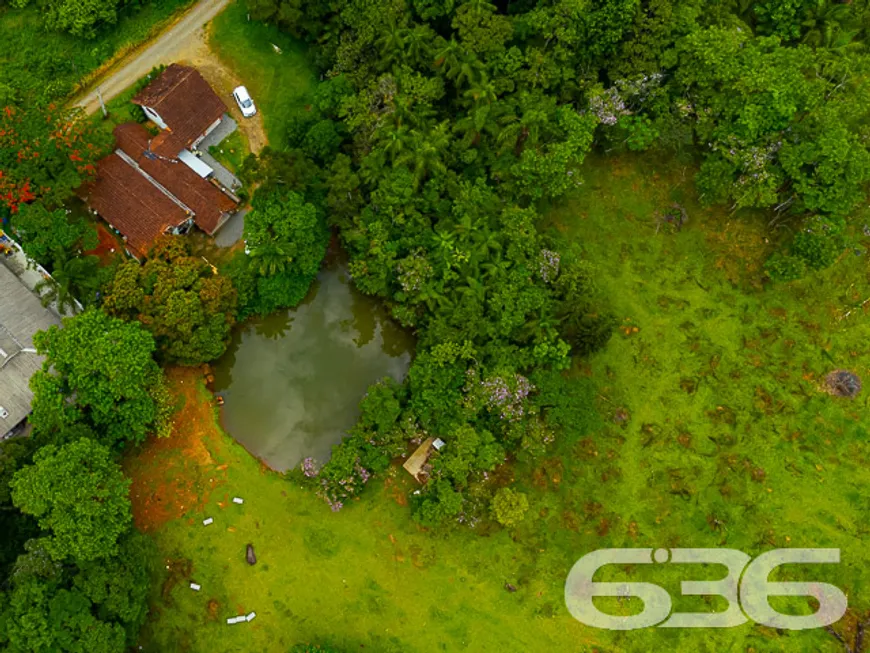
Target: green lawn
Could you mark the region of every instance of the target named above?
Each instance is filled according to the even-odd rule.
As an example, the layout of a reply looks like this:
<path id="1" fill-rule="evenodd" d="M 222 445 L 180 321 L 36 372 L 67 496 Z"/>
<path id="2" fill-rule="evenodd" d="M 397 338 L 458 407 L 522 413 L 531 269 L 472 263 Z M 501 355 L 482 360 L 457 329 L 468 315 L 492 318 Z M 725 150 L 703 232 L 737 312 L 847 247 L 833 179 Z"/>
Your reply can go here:
<path id="1" fill-rule="evenodd" d="M 870 325 L 861 304 L 869 295 L 866 255 L 847 254 L 833 269 L 791 286 L 764 286 L 759 268 L 771 246 L 759 217 L 730 215 L 698 206 L 689 170 L 638 157 L 590 158 L 576 196 L 549 212 L 546 224 L 582 245 L 615 309 L 622 326 L 606 349 L 571 371 L 573 393 L 589 401 L 589 413 L 574 422 L 548 458 L 503 469 L 530 496 L 530 516 L 513 532 L 488 527 L 435 536 L 414 526 L 403 498 L 411 484 L 402 468 L 374 482 L 361 500 L 334 514 L 308 491 L 267 470 L 223 433 L 207 441 L 211 459 L 188 474 L 177 473 L 169 452 L 146 460 L 170 481 L 184 476 L 207 499 L 154 532 L 164 563 L 174 572 L 155 592 L 152 616 L 141 641 L 146 651 L 286 651 L 294 642 L 328 642 L 347 651 L 645 652 L 650 651 L 842 651 L 842 646 L 822 630 L 780 632 L 751 624 L 728 630 L 649 630 L 615 633 L 583 627 L 566 613 L 562 587 L 570 566 L 584 554 L 603 547 L 732 547 L 754 555 L 777 546 L 839 547 L 843 563 L 795 570 L 796 579 L 824 580 L 847 590 L 853 610 L 867 611 L 867 488 L 870 481 L 866 428 L 867 390 L 852 401 L 822 393 L 822 377 L 831 369 L 849 368 L 868 380 Z M 650 567 L 637 570 L 633 579 L 661 583 L 678 597 L 679 579 L 721 577 L 715 569 Z M 691 222 L 680 231 L 656 227 L 654 215 L 675 200 L 686 206 Z M 673 605 L 680 611 L 722 609 L 723 602 L 676 598 Z M 226 625 L 226 617 L 253 610 L 258 616 L 250 624 Z M 260 562 L 253 568 L 244 563 L 244 548 L 253 542 Z M 609 608 L 637 613 L 640 603 L 627 601 Z M 145 463 L 132 457 L 127 468 L 136 479 Z M 187 588 L 188 577 L 204 586 L 199 594 Z M 784 609 L 805 609 L 802 605 L 773 601 Z M 245 498 L 243 507 L 230 503 L 235 495 Z M 202 519 L 212 516 L 216 523 L 203 528 Z"/>
<path id="2" fill-rule="evenodd" d="M 33 95 L 47 99 L 59 99 L 74 93 L 80 83 L 87 81 L 90 74 L 107 62 L 145 41 L 178 13 L 191 4 L 194 0 L 154 0 L 143 4 L 133 3 L 120 10 L 117 24 L 103 29 L 94 39 L 88 40 L 61 33 L 45 31 L 37 3 L 33 2 L 26 9 L 16 9 L 6 6 L 0 7 L 0 102 L 20 100 Z M 14 90 L 12 97 L 4 98 L 4 84 Z"/>
<path id="3" fill-rule="evenodd" d="M 271 146 L 280 149 L 283 145 L 288 121 L 298 112 L 304 108 L 307 93 L 313 88 L 315 78 L 304 55 L 305 46 L 273 26 L 246 19 L 247 10 L 244 2 L 237 0 L 213 20 L 210 47 L 239 77 L 250 92 L 263 118 L 266 132 Z M 282 51 L 279 55 L 273 48 L 274 44 Z"/>
<path id="4" fill-rule="evenodd" d="M 247 139 L 240 129 L 236 129 L 218 145 L 209 147 L 209 153 L 233 173 L 237 173 L 244 159 L 250 152 L 249 144 Z"/>

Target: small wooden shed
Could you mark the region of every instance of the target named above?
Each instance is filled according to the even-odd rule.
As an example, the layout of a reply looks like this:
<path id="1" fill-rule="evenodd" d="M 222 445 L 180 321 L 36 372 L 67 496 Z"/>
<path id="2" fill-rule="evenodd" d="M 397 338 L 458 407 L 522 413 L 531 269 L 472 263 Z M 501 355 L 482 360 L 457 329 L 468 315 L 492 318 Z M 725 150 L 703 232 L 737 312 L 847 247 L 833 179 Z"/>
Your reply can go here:
<path id="1" fill-rule="evenodd" d="M 422 471 L 426 464 L 433 449 L 433 444 L 436 438 L 430 437 L 423 441 L 423 442 L 405 462 L 403 466 L 418 482 L 425 483 L 427 475 Z"/>

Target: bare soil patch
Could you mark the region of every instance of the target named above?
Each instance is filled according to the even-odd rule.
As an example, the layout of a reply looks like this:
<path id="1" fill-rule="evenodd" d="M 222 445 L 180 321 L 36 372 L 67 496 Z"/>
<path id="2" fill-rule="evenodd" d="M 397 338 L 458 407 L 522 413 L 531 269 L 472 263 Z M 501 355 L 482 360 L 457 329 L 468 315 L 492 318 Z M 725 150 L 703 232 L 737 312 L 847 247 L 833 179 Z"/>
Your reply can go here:
<path id="1" fill-rule="evenodd" d="M 132 479 L 131 498 L 135 525 L 144 532 L 152 532 L 168 521 L 177 519 L 188 513 L 201 511 L 214 490 L 226 482 L 226 465 L 217 466 L 210 453 L 210 447 L 220 436 L 216 426 L 214 412 L 215 408 L 201 383 L 202 371 L 198 368 L 169 368 L 166 373 L 170 390 L 177 399 L 178 410 L 174 418 L 172 434 L 166 438 L 150 437 L 134 454 L 127 457 L 124 467 L 126 472 Z"/>

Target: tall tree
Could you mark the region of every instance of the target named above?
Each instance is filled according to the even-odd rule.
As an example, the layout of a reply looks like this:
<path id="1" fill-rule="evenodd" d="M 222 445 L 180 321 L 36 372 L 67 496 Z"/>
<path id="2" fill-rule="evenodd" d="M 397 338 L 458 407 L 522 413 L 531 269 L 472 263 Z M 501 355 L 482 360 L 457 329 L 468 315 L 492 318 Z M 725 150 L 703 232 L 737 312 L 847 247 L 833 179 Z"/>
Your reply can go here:
<path id="1" fill-rule="evenodd" d="M 236 322 L 237 294 L 228 277 L 218 274 L 203 258 L 191 255 L 189 243 L 184 237 L 166 237 L 157 244 L 143 266 L 131 260 L 119 266 L 112 281 L 107 285 L 102 308 L 111 315 L 139 321 L 153 335 L 161 358 L 170 362 L 193 365 L 217 359 L 223 354 L 229 341 L 231 327 Z"/>
<path id="2" fill-rule="evenodd" d="M 11 653 L 82 653 L 120 653 L 134 644 L 146 616 L 150 576 L 154 569 L 157 549 L 149 538 L 130 529 L 119 537 L 116 555 L 79 564 L 55 564 L 43 548 L 45 540 L 34 540 L 29 544 L 27 553 L 19 557 L 8 584 L 10 588 L 0 612 L 0 643 Z"/>
<path id="3" fill-rule="evenodd" d="M 0 201 L 14 213 L 20 205 L 41 198 L 49 205 L 59 205 L 76 188 L 96 174 L 95 163 L 110 146 L 111 136 L 99 130 L 77 110 L 69 111 L 52 103 L 44 107 L 40 105 L 0 108 Z"/>
<path id="4" fill-rule="evenodd" d="M 246 264 L 254 289 L 253 296 L 244 300 L 255 313 L 268 313 L 282 307 L 294 306 L 303 299 L 318 272 L 326 250 L 329 235 L 323 217 L 313 204 L 305 202 L 303 196 L 298 193 L 266 188 L 258 190 L 252 203 L 253 210 L 246 216 L 244 235 L 248 253 Z"/>
<path id="5" fill-rule="evenodd" d="M 98 245 L 97 233 L 93 225 L 82 218 L 70 216 L 69 212 L 64 209 L 49 210 L 41 201 L 28 204 L 22 204 L 12 221 L 12 231 L 20 241 L 22 247 L 27 255 L 50 270 L 54 269 L 54 259 L 59 254 L 74 254 L 81 250 L 90 250 Z"/>
<path id="6" fill-rule="evenodd" d="M 68 559 L 81 563 L 111 557 L 117 553 L 116 539 L 133 524 L 128 494 L 130 482 L 113 459 L 109 449 L 88 438 L 84 438 L 60 447 L 49 445 L 43 447 L 34 455 L 33 462 L 16 473 L 11 482 L 13 503 L 23 512 L 36 517 L 41 528 L 50 533 L 44 543 L 45 549 L 54 560 L 61 561 Z"/>
<path id="7" fill-rule="evenodd" d="M 56 326 L 33 336 L 37 351 L 46 357 L 43 367 L 30 379 L 34 395 L 33 410 L 30 420 L 36 430 L 43 433 L 51 433 L 77 423 L 83 423 L 92 427 L 107 445 L 126 441 L 141 442 L 149 431 L 160 430 L 166 408 L 162 373 L 152 358 L 155 348 L 154 338 L 137 323 L 127 323 L 95 309 L 89 309 L 75 317 L 65 319 L 63 329 Z"/>
<path id="8" fill-rule="evenodd" d="M 79 312 L 81 305 L 90 306 L 95 304 L 100 283 L 99 257 L 93 256 L 74 257 L 65 253 L 58 253 L 55 258 L 51 277 L 43 279 L 37 283 L 35 289 L 40 295 L 45 306 L 54 303 L 62 314 L 73 315 Z"/>
<path id="9" fill-rule="evenodd" d="M 94 38 L 99 28 L 113 24 L 117 21 L 117 8 L 121 0 L 37 0 L 44 17 L 46 26 L 50 29 L 67 32 L 75 36 L 82 36 L 86 38 Z M 15 0 L 14 4 L 20 7 L 28 5 L 31 0 Z"/>

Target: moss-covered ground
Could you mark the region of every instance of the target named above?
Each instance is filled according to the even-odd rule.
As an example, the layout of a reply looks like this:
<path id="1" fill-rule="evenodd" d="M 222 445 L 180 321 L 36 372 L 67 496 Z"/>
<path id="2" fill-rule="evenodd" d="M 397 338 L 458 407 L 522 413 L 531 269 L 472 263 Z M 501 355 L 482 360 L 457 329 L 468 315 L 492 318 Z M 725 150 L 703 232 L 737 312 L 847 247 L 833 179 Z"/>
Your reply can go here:
<path id="1" fill-rule="evenodd" d="M 569 616 L 563 604 L 563 581 L 574 562 L 585 553 L 604 547 L 730 547 L 755 555 L 776 547 L 840 547 L 842 564 L 786 569 L 784 577 L 824 581 L 845 589 L 851 610 L 837 628 L 848 641 L 856 617 L 867 613 L 868 451 L 866 426 L 867 388 L 853 401 L 824 392 L 824 376 L 833 369 L 848 369 L 870 380 L 867 255 L 862 239 L 831 269 L 790 285 L 767 285 L 760 265 L 774 245 L 761 215 L 735 215 L 697 205 L 690 169 L 640 157 L 590 157 L 575 196 L 550 211 L 544 224 L 581 244 L 618 316 L 620 327 L 606 349 L 571 370 L 568 393 L 582 409 L 545 460 L 514 463 L 505 471 L 529 496 L 532 509 L 516 530 L 461 530 L 445 536 L 424 532 L 411 521 L 406 496 L 413 488 L 401 467 L 373 483 L 360 500 L 334 514 L 306 489 L 266 469 L 221 431 L 198 372 L 173 372 L 173 387 L 183 403 L 178 432 L 168 441 L 152 442 L 128 457 L 138 524 L 156 538 L 166 572 L 155 590 L 152 615 L 140 642 L 146 651 L 285 651 L 296 642 L 326 642 L 346 650 L 419 652 L 440 651 L 840 651 L 843 647 L 823 629 L 789 633 L 751 624 L 727 630 L 649 630 L 615 633 L 583 627 Z M 677 598 L 680 579 L 721 577 L 718 569 L 650 566 L 632 571 L 632 579 L 661 583 Z M 677 201 L 686 208 L 690 221 L 680 230 L 655 219 Z M 674 599 L 675 610 L 722 610 L 722 600 Z M 772 599 L 782 610 L 808 611 L 807 602 Z M 258 613 L 253 622 L 229 626 L 225 618 L 250 611 Z M 639 602 L 611 600 L 610 610 L 639 612 Z M 253 543 L 259 560 L 253 568 L 244 561 L 246 544 Z M 199 593 L 188 588 L 191 580 L 203 585 Z"/>

